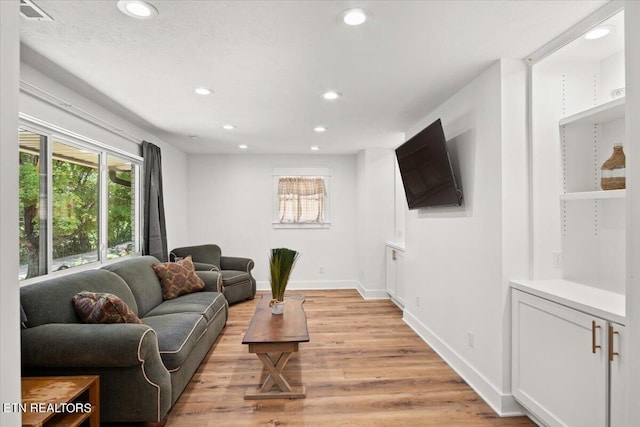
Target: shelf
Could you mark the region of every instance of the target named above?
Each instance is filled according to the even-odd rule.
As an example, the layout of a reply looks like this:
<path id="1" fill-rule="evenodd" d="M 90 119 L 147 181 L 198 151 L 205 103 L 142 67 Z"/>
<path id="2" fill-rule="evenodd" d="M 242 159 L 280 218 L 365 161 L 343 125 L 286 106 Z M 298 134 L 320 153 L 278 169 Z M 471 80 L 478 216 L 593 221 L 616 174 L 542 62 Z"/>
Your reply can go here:
<path id="1" fill-rule="evenodd" d="M 560 279 L 551 279 L 547 280 L 511 280 L 511 287 L 530 294 L 570 307 L 588 314 L 618 323 L 622 325 L 626 325 L 625 312 L 625 295 L 619 294 L 601 289 L 596 288 L 579 283 Z"/>
<path id="2" fill-rule="evenodd" d="M 620 190 L 595 191 L 575 192 L 565 193 L 560 195 L 560 200 L 591 200 L 614 199 L 621 199 L 626 197 L 626 190 L 622 189 Z"/>
<path id="3" fill-rule="evenodd" d="M 606 122 L 624 118 L 625 110 L 625 98 L 622 97 L 609 102 L 589 109 L 561 119 L 559 123 L 562 126 L 570 124 L 592 124 Z"/>

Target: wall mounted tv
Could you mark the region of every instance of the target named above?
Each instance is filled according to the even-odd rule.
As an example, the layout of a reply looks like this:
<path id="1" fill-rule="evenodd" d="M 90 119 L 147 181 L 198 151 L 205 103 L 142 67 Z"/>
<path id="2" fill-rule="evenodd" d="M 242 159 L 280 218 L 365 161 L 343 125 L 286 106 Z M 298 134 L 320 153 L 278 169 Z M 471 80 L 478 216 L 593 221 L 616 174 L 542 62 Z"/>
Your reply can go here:
<path id="1" fill-rule="evenodd" d="M 411 138 L 395 150 L 409 209 L 415 209 L 427 207 L 461 205 L 462 201 L 462 194 L 457 185 L 448 152 L 444 133 L 440 118 Z"/>

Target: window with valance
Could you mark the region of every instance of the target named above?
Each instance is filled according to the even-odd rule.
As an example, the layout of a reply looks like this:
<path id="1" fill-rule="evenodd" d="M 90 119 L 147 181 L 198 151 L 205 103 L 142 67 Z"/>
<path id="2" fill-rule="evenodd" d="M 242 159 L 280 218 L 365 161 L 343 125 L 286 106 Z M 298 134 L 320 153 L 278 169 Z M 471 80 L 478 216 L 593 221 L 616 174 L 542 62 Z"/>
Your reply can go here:
<path id="1" fill-rule="evenodd" d="M 279 223 L 286 223 L 303 224 L 307 223 L 323 224 L 325 219 L 325 200 L 327 195 L 324 177 L 318 176 L 282 176 L 278 178 L 278 207 Z"/>

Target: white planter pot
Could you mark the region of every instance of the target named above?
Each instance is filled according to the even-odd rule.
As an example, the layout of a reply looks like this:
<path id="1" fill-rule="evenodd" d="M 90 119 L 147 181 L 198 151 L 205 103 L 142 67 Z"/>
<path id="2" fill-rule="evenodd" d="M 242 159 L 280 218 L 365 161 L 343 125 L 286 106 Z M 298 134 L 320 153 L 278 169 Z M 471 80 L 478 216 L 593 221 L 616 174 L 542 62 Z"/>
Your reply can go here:
<path id="1" fill-rule="evenodd" d="M 272 301 L 270 305 L 272 314 L 280 315 L 283 314 L 285 306 L 285 301 L 279 302 Z"/>

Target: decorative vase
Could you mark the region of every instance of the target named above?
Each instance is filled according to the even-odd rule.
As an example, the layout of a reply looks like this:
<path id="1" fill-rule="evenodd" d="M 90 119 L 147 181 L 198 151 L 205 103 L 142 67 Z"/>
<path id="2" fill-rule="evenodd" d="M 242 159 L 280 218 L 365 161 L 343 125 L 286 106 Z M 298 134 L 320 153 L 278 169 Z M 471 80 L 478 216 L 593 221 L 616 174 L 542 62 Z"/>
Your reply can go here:
<path id="1" fill-rule="evenodd" d="M 601 179 L 601 188 L 604 190 L 624 189 L 626 187 L 625 170 L 626 170 L 625 166 L 626 158 L 624 153 L 622 143 L 615 143 L 613 149 L 613 153 L 610 158 L 603 163 L 601 168 L 602 172 Z"/>
<path id="2" fill-rule="evenodd" d="M 277 315 L 282 315 L 284 311 L 285 306 L 285 302 L 283 301 L 278 301 L 272 300 L 270 303 L 271 310 L 272 314 Z"/>

